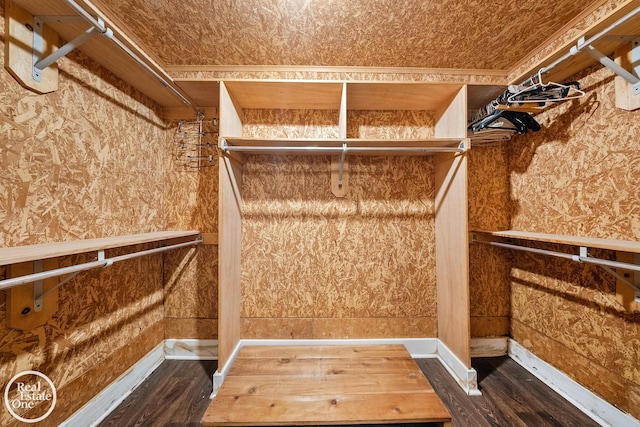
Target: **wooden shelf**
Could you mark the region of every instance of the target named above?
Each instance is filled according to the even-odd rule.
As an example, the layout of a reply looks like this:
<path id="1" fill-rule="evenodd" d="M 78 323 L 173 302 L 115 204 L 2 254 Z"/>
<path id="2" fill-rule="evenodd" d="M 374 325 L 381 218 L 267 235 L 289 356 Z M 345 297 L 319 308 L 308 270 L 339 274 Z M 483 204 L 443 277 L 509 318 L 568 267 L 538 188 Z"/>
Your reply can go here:
<path id="1" fill-rule="evenodd" d="M 199 231 L 189 230 L 191 231 L 166 231 L 120 236 L 113 236 L 101 238 L 49 243 L 33 245 L 0 248 L 0 265 L 7 265 L 56 257 L 133 245 L 173 239 L 199 236 Z"/>
<path id="2" fill-rule="evenodd" d="M 454 83 L 396 82 L 347 82 L 347 110 L 419 110 L 434 111 L 449 103 L 461 89 L 462 85 Z"/>
<path id="3" fill-rule="evenodd" d="M 443 148 L 448 149 L 457 148 L 466 140 L 459 138 L 443 138 L 390 140 L 386 139 L 363 139 L 351 138 L 330 140 L 320 139 L 307 139 L 295 138 L 269 139 L 234 137 L 221 137 L 230 147 L 257 147 L 261 149 L 251 150 L 243 150 L 243 152 L 250 154 L 265 153 L 269 148 L 273 148 L 273 153 L 290 154 L 305 154 L 305 152 L 295 149 L 320 147 L 325 148 L 334 148 L 338 154 L 342 149 L 343 143 L 347 144 L 348 154 L 367 155 L 428 155 L 434 153 L 415 151 L 410 152 L 399 150 L 401 148 Z M 330 155 L 336 153 L 319 151 L 314 153 L 310 152 L 307 154 L 323 154 Z M 384 149 L 384 151 L 364 151 L 368 147 Z M 285 148 L 291 148 L 290 152 Z M 357 150 L 363 148 L 362 152 Z"/>
<path id="4" fill-rule="evenodd" d="M 507 238 L 523 240 L 579 246 L 611 250 L 634 253 L 640 253 L 640 242 L 636 241 L 619 240 L 576 236 L 561 235 L 511 230 L 503 231 L 474 231 L 471 233 L 478 233 L 500 238 Z"/>
<path id="5" fill-rule="evenodd" d="M 550 54 L 540 61 L 533 62 L 526 58 L 530 66 L 522 67 L 516 65 L 511 69 L 517 71 L 509 76 L 509 84 L 517 84 L 534 74 L 541 68 L 550 64 L 566 53 L 576 45 L 581 36 L 585 36 L 586 39 L 604 30 L 614 22 L 633 10 L 638 6 L 638 2 L 629 2 L 623 6 L 618 8 L 603 19 L 592 23 L 586 28 L 561 46 L 557 46 Z M 632 19 L 617 28 L 611 33 L 595 43 L 594 47 L 606 56 L 610 56 L 618 49 L 631 43 L 629 36 L 640 34 L 640 19 Z M 590 66 L 598 62 L 585 52 L 579 52 L 545 75 L 544 80 L 560 82 L 565 81 Z"/>
<path id="6" fill-rule="evenodd" d="M 224 83 L 231 97 L 238 108 L 259 109 L 281 109 L 340 110 L 343 82 L 327 81 L 275 81 L 263 80 L 259 81 L 233 80 L 225 80 Z"/>
<path id="7" fill-rule="evenodd" d="M 139 90 L 162 106 L 171 107 L 184 107 L 183 102 L 113 42 L 102 36 L 96 36 L 82 45 L 78 49 L 120 78 Z M 148 65 L 168 82 L 172 82 L 171 78 L 158 63 L 159 62 L 146 53 L 122 30 L 118 24 L 102 11 L 97 9 L 89 0 L 79 0 L 80 4 L 95 17 L 97 15 L 104 18 L 106 26 L 113 30 L 114 35 L 139 57 L 145 60 Z M 62 0 L 12 0 L 34 16 L 74 16 L 77 14 Z M 73 39 L 85 31 L 89 27 L 88 23 L 51 22 L 46 24 L 52 28 L 65 42 Z"/>

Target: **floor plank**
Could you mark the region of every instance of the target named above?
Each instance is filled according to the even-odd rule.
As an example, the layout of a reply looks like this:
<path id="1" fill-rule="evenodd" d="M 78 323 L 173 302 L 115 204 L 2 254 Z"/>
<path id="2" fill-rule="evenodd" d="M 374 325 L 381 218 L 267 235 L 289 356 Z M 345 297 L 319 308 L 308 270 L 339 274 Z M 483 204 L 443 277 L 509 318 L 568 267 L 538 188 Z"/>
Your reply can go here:
<path id="1" fill-rule="evenodd" d="M 256 375 L 249 378 L 242 376 L 230 376 L 225 381 L 225 389 L 227 393 L 237 395 L 251 394 L 260 395 L 289 394 L 293 395 L 326 394 L 340 389 L 347 393 L 359 394 L 364 393 L 402 393 L 423 391 L 428 389 L 433 390 L 421 372 L 412 372 L 403 375 L 389 374 L 376 374 L 313 376 L 314 377 L 284 375 L 279 377 Z"/>
<path id="2" fill-rule="evenodd" d="M 506 357 L 472 359 L 472 365 L 478 373 L 479 387 L 483 396 L 468 397 L 461 389 L 437 359 L 422 359 L 417 362 L 452 415 L 452 425 L 456 427 L 485 427 L 489 426 L 528 427 L 571 427 L 598 427 L 598 424 L 544 384 L 510 358 Z"/>
<path id="3" fill-rule="evenodd" d="M 278 359 L 274 358 L 258 359 L 237 357 L 229 371 L 228 376 L 242 375 L 246 376 L 255 375 L 269 375 L 273 376 L 284 375 L 297 375 L 310 377 L 315 376 L 342 375 L 375 374 L 385 373 L 398 375 L 408 372 L 421 372 L 411 357 L 395 358 L 379 358 L 371 357 L 345 358 L 327 358 L 323 357 L 311 358 L 291 358 L 287 356 Z"/>
<path id="4" fill-rule="evenodd" d="M 98 426 L 103 427 L 163 426 L 168 427 L 200 427 L 200 421 L 210 402 L 210 397 L 212 389 L 212 376 L 217 368 L 217 361 L 188 361 L 166 360 L 128 397 L 108 416 Z"/>

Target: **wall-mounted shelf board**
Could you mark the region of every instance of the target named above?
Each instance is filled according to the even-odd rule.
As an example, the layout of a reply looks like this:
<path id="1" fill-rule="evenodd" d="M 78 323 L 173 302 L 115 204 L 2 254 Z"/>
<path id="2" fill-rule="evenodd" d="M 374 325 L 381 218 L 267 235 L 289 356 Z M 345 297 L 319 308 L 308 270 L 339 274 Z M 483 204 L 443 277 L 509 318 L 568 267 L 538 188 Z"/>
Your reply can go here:
<path id="1" fill-rule="evenodd" d="M 175 239 L 198 236 L 200 231 L 166 231 L 120 236 L 112 236 L 101 238 L 79 240 L 64 242 L 59 242 L 0 248 L 0 265 L 9 265 L 24 262 L 39 260 L 75 254 L 109 249 L 119 247 Z"/>
<path id="2" fill-rule="evenodd" d="M 640 253 L 640 242 L 623 240 L 610 239 L 586 237 L 538 233 L 514 230 L 506 230 L 504 231 L 474 231 L 471 233 L 478 233 L 500 238 L 507 238 L 558 244 L 586 247 L 611 250 L 634 253 Z"/>
<path id="3" fill-rule="evenodd" d="M 471 238 L 473 242 L 488 244 L 504 248 L 558 257 L 584 263 L 599 265 L 617 279 L 616 284 L 616 299 L 625 310 L 630 313 L 638 312 L 640 308 L 640 242 L 634 241 L 598 238 L 538 233 L 513 230 L 503 231 L 471 231 Z M 574 246 L 580 248 L 580 255 L 528 247 L 517 244 L 512 240 L 520 240 Z M 605 259 L 594 258 L 589 253 L 588 248 L 616 251 L 616 261 Z"/>
<path id="4" fill-rule="evenodd" d="M 123 80 L 135 87 L 162 106 L 183 107 L 184 103 L 114 43 L 102 36 L 96 36 L 78 48 L 85 54 Z M 154 71 L 171 83 L 171 77 L 122 30 L 116 26 L 102 10 L 98 10 L 90 1 L 82 0 L 77 2 L 94 16 L 100 15 L 105 21 L 106 26 L 111 29 L 116 37 L 141 58 L 144 58 Z M 77 15 L 63 0 L 11 0 L 35 16 L 72 16 Z M 61 23 L 52 22 L 45 24 L 51 27 L 64 41 L 70 41 L 87 29 L 90 25 L 84 22 L 76 23 L 65 22 Z"/>
<path id="5" fill-rule="evenodd" d="M 516 65 L 509 76 L 509 84 L 517 84 L 536 72 L 541 68 L 550 64 L 568 52 L 571 47 L 576 45 L 581 36 L 588 38 L 602 31 L 619 19 L 638 7 L 638 1 L 628 1 L 611 14 L 607 14 L 606 18 L 594 23 L 581 32 L 575 32 L 576 37 L 559 46 L 550 54 L 540 61 L 533 63 L 527 68 Z M 593 45 L 603 54 L 609 56 L 624 45 L 632 43 L 629 36 L 640 34 L 640 19 L 633 19 L 616 28 L 614 32 L 597 42 Z M 544 81 L 552 81 L 561 82 L 566 80 L 597 62 L 594 58 L 583 51 L 563 62 L 562 66 L 556 67 L 544 76 Z"/>

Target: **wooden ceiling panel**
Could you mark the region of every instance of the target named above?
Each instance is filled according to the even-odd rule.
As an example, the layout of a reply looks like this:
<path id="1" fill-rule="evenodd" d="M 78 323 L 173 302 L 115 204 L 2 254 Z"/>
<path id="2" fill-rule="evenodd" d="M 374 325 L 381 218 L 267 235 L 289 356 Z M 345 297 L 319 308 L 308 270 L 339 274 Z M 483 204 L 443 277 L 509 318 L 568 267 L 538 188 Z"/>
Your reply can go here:
<path id="1" fill-rule="evenodd" d="M 526 56 L 594 1 L 580 2 L 573 0 L 508 0 L 496 2 L 445 0 L 301 0 L 263 1 L 259 0 L 93 0 L 94 4 L 127 27 L 140 45 L 148 47 L 152 54 L 166 65 L 271 65 L 404 67 L 478 69 L 508 69 Z"/>

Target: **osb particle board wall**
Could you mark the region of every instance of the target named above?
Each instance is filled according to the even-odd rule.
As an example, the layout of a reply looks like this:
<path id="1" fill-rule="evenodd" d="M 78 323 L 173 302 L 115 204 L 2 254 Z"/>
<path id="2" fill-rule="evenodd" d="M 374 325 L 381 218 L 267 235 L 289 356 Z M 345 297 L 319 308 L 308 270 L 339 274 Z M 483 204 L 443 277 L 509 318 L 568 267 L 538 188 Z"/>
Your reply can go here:
<path id="1" fill-rule="evenodd" d="M 349 157 L 349 194 L 344 198 L 335 198 L 330 190 L 330 158 L 326 156 L 269 156 L 247 156 L 243 176 L 242 289 L 242 333 L 244 337 L 275 338 L 320 338 L 433 337 L 437 335 L 435 291 L 434 200 L 433 158 L 429 157 Z M 244 110 L 244 132 L 246 136 L 337 137 L 337 113 L 314 111 Z M 351 112 L 348 135 L 364 137 L 432 136 L 433 116 L 425 112 L 397 112 L 389 113 Z M 297 125 L 302 122 L 319 126 Z"/>
<path id="2" fill-rule="evenodd" d="M 469 248 L 469 265 L 470 274 L 469 281 L 471 325 L 471 337 L 481 337 L 506 336 L 509 330 L 510 303 L 509 298 L 509 264 L 500 251 L 483 245 L 471 244 Z M 510 201 L 508 159 L 507 145 L 493 145 L 472 147 L 468 154 L 469 158 L 468 196 L 469 204 L 469 230 L 498 230 L 509 229 L 510 220 L 509 215 Z"/>
<path id="3" fill-rule="evenodd" d="M 587 94 L 585 98 L 563 104 L 538 117 L 544 129 L 538 133 L 516 138 L 510 143 L 509 160 L 512 207 L 511 227 L 518 230 L 630 240 L 640 240 L 640 210 L 637 203 L 640 198 L 640 152 L 637 145 L 640 134 L 640 112 L 626 112 L 615 108 L 613 74 L 605 69 L 596 66 L 578 76 Z M 520 343 L 613 404 L 640 418 L 640 315 L 625 313 L 615 299 L 615 280 L 599 268 L 528 254 L 513 254 L 510 282 L 511 290 L 511 334 Z M 604 251 L 592 255 L 611 259 L 615 255 Z M 571 248 L 558 248 L 567 251 Z"/>
<path id="4" fill-rule="evenodd" d="M 165 289 L 164 311 L 165 319 L 165 338 L 204 339 L 217 339 L 217 263 L 218 253 L 216 245 L 202 245 L 195 249 L 181 249 L 165 253 L 164 273 Z M 172 122 L 167 125 L 166 142 L 168 149 L 165 156 L 166 184 L 164 190 L 166 197 L 165 215 L 167 229 L 184 230 L 194 229 L 204 233 L 218 233 L 218 178 L 217 159 L 213 162 L 213 166 L 197 170 L 184 166 L 184 156 L 178 156 L 174 143 L 175 132 L 178 128 L 178 122 Z M 217 143 L 217 130 L 212 121 L 213 117 L 205 117 L 203 131 L 212 133 L 205 139 Z M 187 122 L 195 122 L 195 112 L 193 116 L 183 118 Z"/>
<path id="5" fill-rule="evenodd" d="M 0 72 L 0 245 L 11 246 L 166 230 L 168 222 L 175 228 L 191 229 L 192 210 L 183 193 L 167 194 L 165 180 L 172 178 L 165 173 L 168 153 L 164 148 L 167 135 L 159 107 L 81 54 L 75 52 L 60 61 L 60 89 L 48 95 L 38 95 L 22 88 L 3 68 Z M 164 339 L 163 255 L 154 255 L 116 264 L 106 269 L 84 272 L 59 290 L 59 310 L 45 325 L 26 332 L 6 328 L 6 291 L 0 291 L 0 388 L 17 372 L 34 369 L 47 373 L 58 389 L 58 401 L 55 412 L 39 425 L 58 425 Z M 187 224 L 167 217 L 165 207 L 170 200 L 189 219 Z M 91 261 L 94 253 L 59 258 L 59 265 L 64 266 Z M 180 310 L 183 317 L 211 317 L 215 307 L 207 307 L 207 313 L 188 309 Z M 152 248 L 155 243 L 130 248 L 107 251 L 107 257 L 131 251 Z M 0 426 L 18 425 L 1 405 Z M 0 40 L 5 41 L 3 18 L 0 22 Z M 4 15 L 5 2 L 0 0 L 0 14 Z M 4 64 L 4 49 L 0 49 L 0 62 Z M 172 285 L 177 293 L 181 282 Z M 176 254 L 174 263 L 179 263 L 180 254 Z"/>
<path id="6" fill-rule="evenodd" d="M 165 134 L 156 107 L 109 74 L 80 55 L 60 61 L 60 90 L 48 95 L 37 95 L 20 87 L 3 68 L 0 72 L 2 89 L 0 105 L 0 178 L 1 245 L 10 246 L 163 230 L 163 152 L 151 141 L 163 141 Z M 26 332 L 6 328 L 5 291 L 0 292 L 0 387 L 17 373 L 29 369 L 41 370 L 53 380 L 58 390 L 58 403 L 54 412 L 42 425 L 57 425 L 161 341 L 163 337 L 162 256 L 151 256 L 114 265 L 108 269 L 85 272 L 59 290 L 59 310 L 45 325 Z M 63 266 L 90 261 L 93 254 L 60 258 L 59 264 Z M 17 423 L 2 406 L 0 424 L 9 426 Z M 107 251 L 107 256 L 119 254 L 117 250 Z M 152 245 L 143 245 L 136 249 L 146 249 Z"/>

